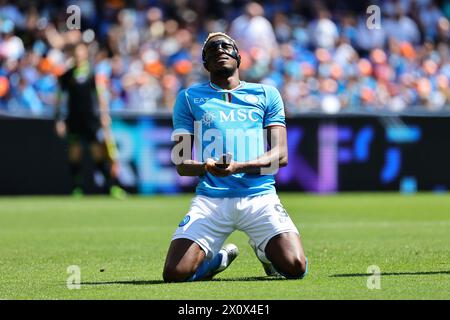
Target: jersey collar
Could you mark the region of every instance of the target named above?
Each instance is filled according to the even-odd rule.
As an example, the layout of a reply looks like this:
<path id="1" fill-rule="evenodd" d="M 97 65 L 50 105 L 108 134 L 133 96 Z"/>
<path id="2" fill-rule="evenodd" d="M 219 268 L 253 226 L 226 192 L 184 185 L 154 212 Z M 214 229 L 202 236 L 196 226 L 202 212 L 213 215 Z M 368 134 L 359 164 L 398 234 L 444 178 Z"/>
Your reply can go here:
<path id="1" fill-rule="evenodd" d="M 245 83 L 244 81 L 240 81 L 239 85 L 232 89 L 226 90 L 228 89 L 223 89 L 218 86 L 214 84 L 210 81 L 209 84 L 210 87 L 217 91 L 230 92 L 234 91 L 242 87 Z"/>

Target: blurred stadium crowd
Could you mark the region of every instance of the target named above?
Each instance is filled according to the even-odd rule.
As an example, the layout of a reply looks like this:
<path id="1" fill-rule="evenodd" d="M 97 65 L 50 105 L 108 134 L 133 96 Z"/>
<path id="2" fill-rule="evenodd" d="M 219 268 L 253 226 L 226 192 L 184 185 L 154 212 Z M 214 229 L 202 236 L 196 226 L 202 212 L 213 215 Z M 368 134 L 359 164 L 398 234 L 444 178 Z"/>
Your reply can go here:
<path id="1" fill-rule="evenodd" d="M 0 111 L 9 114 L 30 114 L 34 116 L 49 116 L 53 114 L 58 92 L 58 78 L 68 66 L 70 47 L 81 41 L 89 43 L 98 78 L 108 83 L 110 108 L 115 111 L 147 113 L 163 112 L 170 113 L 178 91 L 194 83 L 209 80 L 201 61 L 201 49 L 208 32 L 225 31 L 237 40 L 242 60 L 240 71 L 241 79 L 251 82 L 261 82 L 276 86 L 283 95 L 288 116 L 304 112 L 380 111 L 401 112 L 418 109 L 431 112 L 450 111 L 450 68 L 449 49 L 450 27 L 450 2 L 433 0 L 341 1 L 325 1 L 301 0 L 252 2 L 240 0 L 138 0 L 125 2 L 120 0 L 98 1 L 2 1 L 0 7 Z M 81 9 L 81 30 L 68 30 L 66 22 L 70 14 L 66 10 L 69 5 L 78 5 Z M 368 29 L 366 7 L 376 3 L 381 9 L 380 29 Z"/>

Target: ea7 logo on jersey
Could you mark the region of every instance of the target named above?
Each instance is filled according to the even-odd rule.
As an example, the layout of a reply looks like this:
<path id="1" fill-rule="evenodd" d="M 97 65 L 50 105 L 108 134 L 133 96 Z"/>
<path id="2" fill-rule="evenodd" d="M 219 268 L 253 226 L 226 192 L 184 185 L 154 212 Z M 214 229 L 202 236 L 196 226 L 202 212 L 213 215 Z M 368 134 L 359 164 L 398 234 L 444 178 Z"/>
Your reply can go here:
<path id="1" fill-rule="evenodd" d="M 198 104 L 202 104 L 207 102 L 210 98 L 194 98 L 194 103 Z"/>
<path id="2" fill-rule="evenodd" d="M 231 122 L 240 121 L 242 122 L 247 120 L 248 119 L 254 122 L 258 122 L 257 114 L 258 116 L 257 110 L 250 110 L 247 112 L 248 111 L 242 109 L 236 110 L 231 110 L 227 113 L 223 111 L 219 111 L 219 116 L 220 122 Z"/>

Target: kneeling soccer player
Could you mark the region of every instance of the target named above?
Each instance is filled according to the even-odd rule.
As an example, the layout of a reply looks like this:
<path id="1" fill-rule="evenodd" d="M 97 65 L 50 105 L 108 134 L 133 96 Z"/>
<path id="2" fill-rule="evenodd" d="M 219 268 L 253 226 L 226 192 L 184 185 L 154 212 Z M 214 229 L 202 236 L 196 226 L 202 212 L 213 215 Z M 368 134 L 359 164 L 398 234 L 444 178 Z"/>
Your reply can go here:
<path id="1" fill-rule="evenodd" d="M 227 268 L 238 255 L 238 248 L 233 244 L 223 245 L 228 236 L 235 230 L 241 230 L 249 236 L 249 242 L 262 264 L 267 275 L 296 279 L 303 278 L 307 272 L 307 261 L 302 246 L 298 230 L 282 206 L 276 193 L 274 175 L 267 173 L 271 167 L 281 167 L 287 165 L 287 142 L 283 102 L 277 89 L 271 86 L 240 81 L 238 70 L 241 58 L 234 40 L 224 33 L 211 33 L 205 41 L 202 54 L 204 66 L 210 75 L 210 82 L 195 85 L 179 93 L 174 107 L 173 120 L 175 145 L 173 155 L 179 155 L 180 161 L 176 161 L 178 173 L 183 176 L 199 176 L 200 180 L 189 211 L 180 224 L 173 237 L 164 266 L 163 277 L 166 282 L 192 281 L 209 279 Z M 263 137 L 263 130 L 267 131 L 269 147 L 267 152 L 261 143 L 240 143 L 251 137 Z M 233 157 L 227 162 L 222 158 L 223 152 L 219 152 L 209 144 L 214 140 L 216 148 L 219 144 Z M 192 160 L 191 154 L 194 141 L 197 149 L 203 150 L 199 161 Z M 249 132 L 258 132 L 254 136 Z"/>

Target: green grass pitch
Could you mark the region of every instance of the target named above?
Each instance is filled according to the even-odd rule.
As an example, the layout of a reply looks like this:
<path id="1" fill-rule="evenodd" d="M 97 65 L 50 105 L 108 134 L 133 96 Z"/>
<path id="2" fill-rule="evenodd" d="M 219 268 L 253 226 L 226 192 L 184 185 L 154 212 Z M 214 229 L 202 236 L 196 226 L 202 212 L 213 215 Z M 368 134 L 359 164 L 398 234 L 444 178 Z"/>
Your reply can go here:
<path id="1" fill-rule="evenodd" d="M 265 277 L 263 269 L 247 242 L 246 235 L 237 231 L 226 241 L 236 243 L 241 253 L 231 266 L 212 281 L 189 283 L 167 284 L 162 282 L 162 267 L 172 234 L 189 207 L 191 195 L 175 196 L 133 197 L 120 201 L 105 197 L 85 197 L 81 199 L 66 197 L 0 197 L 0 299 L 252 299 L 450 299 L 450 194 L 420 194 L 408 196 L 396 194 L 344 194 L 328 196 L 282 193 L 280 197 L 285 208 L 299 228 L 310 264 L 309 275 L 304 280 L 282 280 Z M 71 265 L 78 265 L 81 271 L 81 288 L 69 290 L 67 286 L 67 268 Z M 381 269 L 380 289 L 368 289 L 367 267 L 375 264 Z"/>

